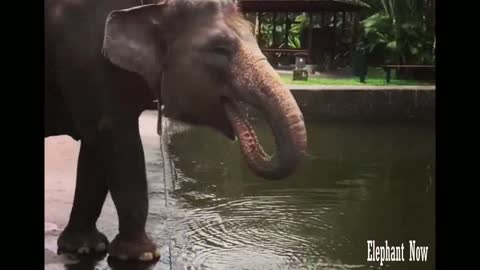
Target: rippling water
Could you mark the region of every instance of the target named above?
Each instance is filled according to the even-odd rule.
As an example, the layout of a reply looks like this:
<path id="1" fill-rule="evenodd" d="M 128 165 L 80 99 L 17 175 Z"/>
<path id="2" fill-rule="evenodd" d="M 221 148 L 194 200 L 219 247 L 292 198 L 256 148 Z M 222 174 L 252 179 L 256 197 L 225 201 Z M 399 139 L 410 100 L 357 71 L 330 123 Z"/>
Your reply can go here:
<path id="1" fill-rule="evenodd" d="M 202 128 L 195 128 L 171 135 L 168 149 L 171 161 L 166 172 L 170 176 L 163 191 L 152 192 L 150 227 L 159 242 L 168 243 L 162 254 L 167 254 L 168 259 L 162 258 L 162 263 L 174 269 L 354 269 L 379 268 L 379 264 L 366 262 L 367 240 L 388 241 L 392 244 L 403 242 L 407 244 L 410 239 L 429 246 L 428 263 L 388 263 L 386 268 L 411 269 L 434 269 L 435 224 L 434 219 L 434 128 L 421 126 L 308 123 L 309 148 L 307 157 L 294 175 L 282 181 L 271 182 L 256 177 L 249 171 L 240 154 L 237 142 L 231 142 L 213 131 Z M 268 128 L 258 123 L 256 129 L 267 150 L 271 151 L 273 147 Z M 165 173 L 157 168 L 149 175 Z"/>
<path id="2" fill-rule="evenodd" d="M 187 128 L 174 124 L 167 126 L 161 145 L 156 131 L 156 112 L 145 112 L 140 119 L 142 141 L 145 150 L 150 202 L 147 230 L 161 249 L 161 260 L 153 265 L 131 264 L 109 264 L 105 258 L 98 261 L 80 259 L 76 262 L 55 256 L 56 235 L 46 236 L 45 255 L 48 260 L 44 269 L 104 270 L 221 269 L 435 269 L 435 218 L 434 131 L 432 127 L 408 125 L 379 125 L 360 123 L 307 123 L 309 145 L 308 154 L 296 173 L 287 179 L 272 182 L 253 176 L 239 152 L 238 142 L 231 142 L 214 131 L 204 128 Z M 376 240 L 380 245 L 386 240 L 392 245 L 416 240 L 419 245 L 428 245 L 428 262 L 392 262 L 380 267 L 378 262 L 367 262 L 367 240 Z M 109 197 L 97 226 L 111 239 L 118 233 L 114 204 Z M 255 129 L 269 152 L 273 149 L 273 141 L 267 127 L 257 122 Z M 404 256 L 408 258 L 407 245 Z"/>

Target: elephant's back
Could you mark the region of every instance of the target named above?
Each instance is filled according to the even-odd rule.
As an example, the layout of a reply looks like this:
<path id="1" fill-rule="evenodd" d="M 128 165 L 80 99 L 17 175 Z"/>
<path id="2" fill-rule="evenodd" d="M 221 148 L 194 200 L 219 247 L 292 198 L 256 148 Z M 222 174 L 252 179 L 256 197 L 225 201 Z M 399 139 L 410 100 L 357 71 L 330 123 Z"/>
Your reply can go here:
<path id="1" fill-rule="evenodd" d="M 140 4 L 141 0 L 109 0 L 105 1 L 91 0 L 47 0 L 45 21 L 46 29 L 46 55 L 51 65 L 54 61 L 56 65 L 63 70 L 74 69 L 81 69 L 93 65 L 98 65 L 98 61 L 104 61 L 101 51 L 103 40 L 105 21 L 110 11 L 127 8 Z"/>

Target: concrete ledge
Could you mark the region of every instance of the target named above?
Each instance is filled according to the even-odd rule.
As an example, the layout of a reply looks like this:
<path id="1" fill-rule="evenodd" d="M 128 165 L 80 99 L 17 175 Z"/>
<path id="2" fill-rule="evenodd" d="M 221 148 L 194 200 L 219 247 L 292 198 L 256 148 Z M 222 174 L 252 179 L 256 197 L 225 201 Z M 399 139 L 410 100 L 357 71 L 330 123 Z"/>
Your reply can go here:
<path id="1" fill-rule="evenodd" d="M 435 114 L 435 86 L 297 86 L 289 86 L 302 111 L 306 120 L 345 120 L 349 121 L 354 120 L 379 121 L 430 121 L 434 120 Z"/>
<path id="2" fill-rule="evenodd" d="M 290 85 L 289 86 L 303 113 L 306 120 L 363 121 L 428 121 L 432 122 L 435 118 L 435 86 L 347 86 L 343 85 L 333 86 L 326 86 L 316 85 L 312 86 Z M 151 110 L 157 110 L 157 104 L 152 102 Z M 249 115 L 255 118 L 256 113 L 249 109 Z"/>

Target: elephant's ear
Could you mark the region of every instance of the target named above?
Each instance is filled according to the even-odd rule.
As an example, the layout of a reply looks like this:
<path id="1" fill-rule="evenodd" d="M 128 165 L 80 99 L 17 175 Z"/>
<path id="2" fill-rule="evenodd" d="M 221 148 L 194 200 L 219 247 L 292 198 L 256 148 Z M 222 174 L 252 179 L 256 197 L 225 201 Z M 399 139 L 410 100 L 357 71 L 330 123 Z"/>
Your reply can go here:
<path id="1" fill-rule="evenodd" d="M 162 66 L 162 42 L 159 34 L 160 30 L 160 21 L 165 4 L 149 4 L 127 9 L 112 11 L 108 16 L 106 20 L 102 52 L 112 63 L 126 70 L 140 74 L 153 86 L 159 78 Z"/>

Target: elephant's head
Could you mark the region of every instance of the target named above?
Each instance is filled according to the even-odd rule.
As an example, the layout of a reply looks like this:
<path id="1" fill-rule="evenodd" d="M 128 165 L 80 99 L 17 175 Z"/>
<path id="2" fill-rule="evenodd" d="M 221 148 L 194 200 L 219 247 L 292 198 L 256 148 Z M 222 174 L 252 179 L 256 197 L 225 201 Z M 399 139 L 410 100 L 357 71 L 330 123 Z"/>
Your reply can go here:
<path id="1" fill-rule="evenodd" d="M 124 10 L 114 11 L 107 18 L 103 48 L 104 55 L 113 63 L 121 68 L 141 74 L 158 96 L 164 106 L 164 113 L 166 117 L 193 124 L 210 126 L 220 131 L 231 139 L 238 138 L 242 152 L 251 169 L 258 175 L 267 179 L 281 179 L 291 174 L 295 169 L 307 146 L 306 131 L 302 114 L 290 91 L 281 81 L 280 77 L 269 64 L 259 48 L 250 24 L 244 19 L 233 1 L 193 0 L 169 0 L 156 4 L 146 5 Z M 260 144 L 244 112 L 245 103 L 255 107 L 264 114 L 273 131 L 276 144 L 276 153 L 272 156 L 267 155 Z"/>

